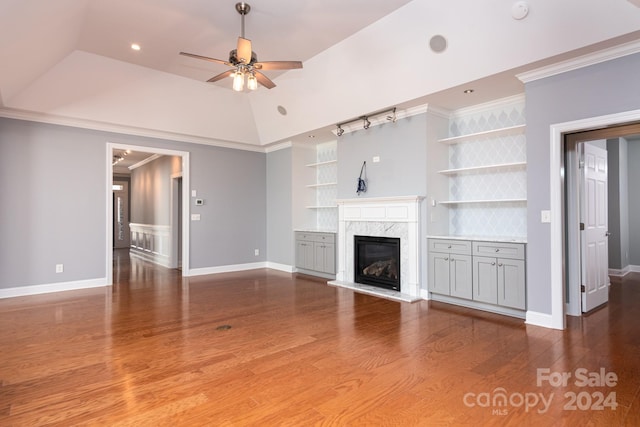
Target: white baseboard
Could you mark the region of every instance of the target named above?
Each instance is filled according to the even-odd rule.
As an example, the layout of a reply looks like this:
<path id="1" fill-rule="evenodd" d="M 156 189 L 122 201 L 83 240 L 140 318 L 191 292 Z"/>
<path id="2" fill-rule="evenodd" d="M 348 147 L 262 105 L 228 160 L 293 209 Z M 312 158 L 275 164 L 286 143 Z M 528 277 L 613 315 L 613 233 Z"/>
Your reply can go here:
<path id="1" fill-rule="evenodd" d="M 255 263 L 251 263 L 230 265 L 213 267 L 197 268 L 193 268 L 189 270 L 189 276 L 196 276 L 214 274 L 243 271 L 258 269 L 267 268 L 267 262 L 259 262 Z"/>
<path id="2" fill-rule="evenodd" d="M 49 293 L 92 288 L 108 286 L 106 278 L 93 279 L 47 284 L 35 285 L 0 289 L 0 299 Z"/>
<path id="3" fill-rule="evenodd" d="M 268 268 L 272 269 L 289 273 L 293 273 L 294 271 L 295 270 L 293 266 L 289 265 L 271 262 L 267 262 L 266 264 L 266 268 Z"/>
<path id="4" fill-rule="evenodd" d="M 551 314 L 542 313 L 530 311 L 526 312 L 525 322 L 526 324 L 548 328 L 555 329 L 562 329 L 556 327 L 553 322 L 553 318 Z"/>
<path id="5" fill-rule="evenodd" d="M 623 277 L 627 274 L 631 272 L 640 272 L 640 266 L 634 265 L 629 265 L 621 269 L 615 269 L 609 268 L 608 273 L 611 276 L 619 277 Z"/>

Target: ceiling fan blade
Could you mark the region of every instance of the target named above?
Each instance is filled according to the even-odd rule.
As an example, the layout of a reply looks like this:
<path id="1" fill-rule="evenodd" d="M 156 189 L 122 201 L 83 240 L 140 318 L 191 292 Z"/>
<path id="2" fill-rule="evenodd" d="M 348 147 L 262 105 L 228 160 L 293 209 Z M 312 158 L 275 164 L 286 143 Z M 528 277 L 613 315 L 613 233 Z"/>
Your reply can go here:
<path id="1" fill-rule="evenodd" d="M 303 68 L 302 61 L 267 61 L 254 64 L 254 68 L 264 70 L 279 70 L 298 69 Z"/>
<path id="2" fill-rule="evenodd" d="M 251 61 L 252 54 L 252 50 L 251 41 L 242 37 L 239 37 L 238 40 L 236 55 L 238 60 L 248 65 Z"/>
<path id="3" fill-rule="evenodd" d="M 233 66 L 232 64 L 227 61 L 225 61 L 217 59 L 199 55 L 185 52 L 180 52 L 179 54 L 181 55 L 190 57 L 207 61 L 221 64 L 229 66 Z"/>
<path id="4" fill-rule="evenodd" d="M 231 76 L 231 74 L 235 73 L 235 70 L 228 70 L 213 77 L 206 81 L 209 82 L 215 82 L 223 79 L 227 77 Z"/>
<path id="5" fill-rule="evenodd" d="M 271 89 L 276 86 L 275 83 L 268 78 L 263 74 L 257 71 L 254 71 L 257 80 L 260 84 L 268 89 Z"/>

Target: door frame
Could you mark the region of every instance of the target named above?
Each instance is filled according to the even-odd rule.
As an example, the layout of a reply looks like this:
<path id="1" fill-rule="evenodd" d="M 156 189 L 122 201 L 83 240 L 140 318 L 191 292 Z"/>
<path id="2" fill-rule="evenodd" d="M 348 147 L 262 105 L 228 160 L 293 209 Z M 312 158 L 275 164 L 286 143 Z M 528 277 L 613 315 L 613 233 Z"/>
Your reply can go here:
<path id="1" fill-rule="evenodd" d="M 106 147 L 106 176 L 105 180 L 106 204 L 106 276 L 107 286 L 111 286 L 113 282 L 113 202 L 112 191 L 113 169 L 112 161 L 114 150 L 127 150 L 181 157 L 182 169 L 182 276 L 187 278 L 190 274 L 189 256 L 190 230 L 189 213 L 190 205 L 189 201 L 190 187 L 190 165 L 189 152 L 146 146 L 141 146 L 111 142 L 107 142 Z"/>
<path id="2" fill-rule="evenodd" d="M 594 117 L 550 125 L 550 209 L 551 213 L 550 236 L 551 306 L 551 317 L 548 326 L 555 329 L 565 329 L 565 315 L 567 311 L 565 304 L 565 268 L 576 269 L 575 265 L 565 265 L 566 255 L 568 248 L 568 243 L 565 238 L 565 232 L 568 226 L 564 217 L 566 206 L 564 199 L 564 160 L 565 134 L 604 128 L 611 126 L 617 126 L 640 121 L 640 109 L 630 111 Z M 612 135 L 613 130 L 609 129 Z"/>

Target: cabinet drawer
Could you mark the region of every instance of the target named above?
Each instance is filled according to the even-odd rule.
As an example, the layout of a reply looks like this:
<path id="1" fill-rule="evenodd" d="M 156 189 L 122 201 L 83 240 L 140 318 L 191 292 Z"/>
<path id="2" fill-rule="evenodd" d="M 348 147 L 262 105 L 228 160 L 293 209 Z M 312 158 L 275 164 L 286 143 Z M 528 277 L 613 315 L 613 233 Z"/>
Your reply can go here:
<path id="1" fill-rule="evenodd" d="M 466 255 L 470 255 L 472 250 L 470 241 L 460 240 L 434 239 L 428 239 L 428 247 L 429 251 Z"/>
<path id="2" fill-rule="evenodd" d="M 305 232 L 295 232 L 295 240 L 300 240 L 314 242 L 335 243 L 335 233 L 327 233 Z"/>
<path id="3" fill-rule="evenodd" d="M 484 256 L 505 258 L 516 259 L 520 259 L 524 260 L 525 256 L 525 245 L 521 243 L 484 242 L 480 241 L 473 241 L 473 255 L 478 256 Z"/>

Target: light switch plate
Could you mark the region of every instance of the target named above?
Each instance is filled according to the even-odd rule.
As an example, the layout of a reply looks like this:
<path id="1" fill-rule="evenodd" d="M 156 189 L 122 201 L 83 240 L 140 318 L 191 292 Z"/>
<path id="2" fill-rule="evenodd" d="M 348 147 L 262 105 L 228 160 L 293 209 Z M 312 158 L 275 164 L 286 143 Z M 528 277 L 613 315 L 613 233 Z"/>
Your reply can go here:
<path id="1" fill-rule="evenodd" d="M 551 211 L 549 210 L 542 210 L 541 213 L 541 222 L 544 223 L 551 223 Z"/>
<path id="2" fill-rule="evenodd" d="M 191 214 L 191 220 L 194 221 L 200 221 L 201 217 L 201 215 L 199 214 Z"/>

